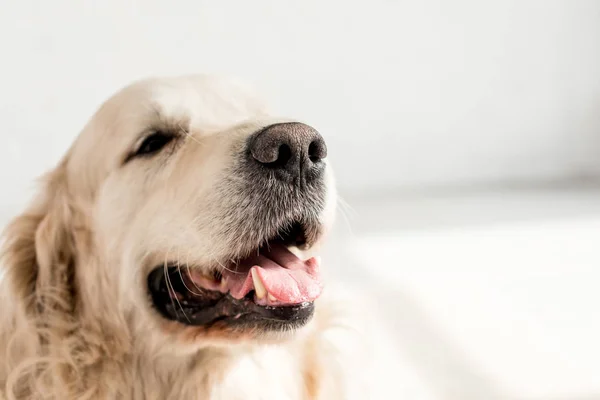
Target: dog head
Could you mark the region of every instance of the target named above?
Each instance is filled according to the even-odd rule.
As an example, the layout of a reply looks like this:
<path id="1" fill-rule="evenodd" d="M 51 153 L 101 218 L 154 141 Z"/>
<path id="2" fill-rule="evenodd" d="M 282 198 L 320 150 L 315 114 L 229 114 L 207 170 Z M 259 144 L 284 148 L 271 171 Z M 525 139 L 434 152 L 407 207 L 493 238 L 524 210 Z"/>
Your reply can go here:
<path id="1" fill-rule="evenodd" d="M 324 140 L 317 130 L 303 123 L 274 116 L 249 91 L 237 83 L 205 75 L 139 81 L 121 90 L 103 104 L 83 130 L 58 167 L 48 175 L 43 192 L 30 209 L 9 227 L 5 247 L 8 277 L 16 297 L 22 300 L 23 311 L 46 319 L 59 312 L 82 324 L 105 329 L 109 326 L 125 327 L 141 341 L 200 345 L 277 338 L 308 323 L 322 289 L 319 258 L 313 255 L 333 219 L 335 192 Z"/>

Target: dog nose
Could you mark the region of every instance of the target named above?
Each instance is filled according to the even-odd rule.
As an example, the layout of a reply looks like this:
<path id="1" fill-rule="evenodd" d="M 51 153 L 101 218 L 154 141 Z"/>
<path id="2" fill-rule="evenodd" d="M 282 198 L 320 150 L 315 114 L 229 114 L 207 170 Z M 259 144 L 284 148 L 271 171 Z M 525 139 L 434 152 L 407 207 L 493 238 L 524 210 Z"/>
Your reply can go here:
<path id="1" fill-rule="evenodd" d="M 305 179 L 316 171 L 324 163 L 320 162 L 327 156 L 327 150 L 325 142 L 321 135 L 313 127 L 300 123 L 279 123 L 267 127 L 251 138 L 250 147 L 250 152 L 254 160 L 266 167 L 281 172 L 286 172 L 293 178 Z"/>

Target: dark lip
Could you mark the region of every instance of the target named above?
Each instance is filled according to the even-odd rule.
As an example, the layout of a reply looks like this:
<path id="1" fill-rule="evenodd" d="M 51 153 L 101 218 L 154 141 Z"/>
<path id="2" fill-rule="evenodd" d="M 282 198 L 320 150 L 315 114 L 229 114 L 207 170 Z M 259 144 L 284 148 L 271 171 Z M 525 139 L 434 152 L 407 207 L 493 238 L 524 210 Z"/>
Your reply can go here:
<path id="1" fill-rule="evenodd" d="M 244 299 L 236 299 L 228 294 L 194 287 L 195 294 L 178 299 L 174 295 L 173 290 L 178 293 L 189 293 L 179 268 L 159 266 L 153 269 L 148 276 L 148 288 L 154 308 L 166 319 L 179 322 L 185 325 L 209 327 L 219 322 L 232 326 L 244 328 L 260 328 L 264 330 L 287 330 L 305 325 L 311 318 L 314 312 L 314 303 L 308 302 L 295 305 L 275 307 L 258 305 L 254 301 L 254 292 L 249 293 Z"/>
<path id="2" fill-rule="evenodd" d="M 191 326 L 201 326 L 208 328 L 217 323 L 225 324 L 229 327 L 254 328 L 264 331 L 290 330 L 304 325 L 310 320 L 314 312 L 313 302 L 282 306 L 267 306 L 255 304 L 253 290 L 240 300 L 220 291 L 197 287 L 187 278 L 188 266 L 175 263 L 155 266 L 147 278 L 147 286 L 151 301 L 154 307 L 163 318 Z M 291 220 L 281 225 L 275 234 L 261 243 L 263 247 L 276 242 L 308 249 L 320 230 L 319 225 L 305 223 L 301 220 Z M 248 252 L 258 251 L 255 247 Z"/>

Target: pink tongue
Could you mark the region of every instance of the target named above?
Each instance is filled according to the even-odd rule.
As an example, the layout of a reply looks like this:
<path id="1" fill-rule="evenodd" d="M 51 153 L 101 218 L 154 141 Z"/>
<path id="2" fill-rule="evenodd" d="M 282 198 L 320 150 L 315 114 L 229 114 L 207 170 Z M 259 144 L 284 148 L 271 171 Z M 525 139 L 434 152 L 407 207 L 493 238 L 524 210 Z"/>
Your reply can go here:
<path id="1" fill-rule="evenodd" d="M 233 297 L 240 299 L 246 296 L 251 290 L 255 289 L 251 270 L 253 270 L 257 277 L 262 283 L 269 294 L 276 299 L 275 303 L 284 304 L 296 304 L 315 300 L 321 294 L 322 288 L 320 278 L 318 261 L 314 258 L 302 261 L 281 244 L 275 244 L 267 251 L 261 251 L 259 255 L 253 256 L 241 262 L 234 271 L 224 270 L 223 277 L 226 281 L 226 288 Z M 272 297 L 269 303 L 273 303 Z"/>

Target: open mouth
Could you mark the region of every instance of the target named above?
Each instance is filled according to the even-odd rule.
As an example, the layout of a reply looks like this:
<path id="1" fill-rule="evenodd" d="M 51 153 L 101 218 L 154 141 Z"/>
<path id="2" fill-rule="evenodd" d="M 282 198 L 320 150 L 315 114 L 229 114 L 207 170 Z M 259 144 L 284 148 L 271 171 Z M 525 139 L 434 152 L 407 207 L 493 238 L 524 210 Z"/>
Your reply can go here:
<path id="1" fill-rule="evenodd" d="M 310 320 L 314 311 L 313 301 L 321 294 L 322 288 L 319 271 L 319 259 L 314 257 L 304 261 L 293 253 L 289 248 L 306 246 L 306 228 L 301 222 L 294 222 L 256 249 L 250 256 L 234 260 L 209 273 L 193 266 L 172 264 L 158 266 L 148 275 L 148 287 L 154 306 L 163 317 L 189 325 L 197 325 L 209 326 L 221 321 L 229 325 L 258 327 L 268 330 L 281 330 L 301 326 Z"/>

